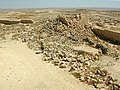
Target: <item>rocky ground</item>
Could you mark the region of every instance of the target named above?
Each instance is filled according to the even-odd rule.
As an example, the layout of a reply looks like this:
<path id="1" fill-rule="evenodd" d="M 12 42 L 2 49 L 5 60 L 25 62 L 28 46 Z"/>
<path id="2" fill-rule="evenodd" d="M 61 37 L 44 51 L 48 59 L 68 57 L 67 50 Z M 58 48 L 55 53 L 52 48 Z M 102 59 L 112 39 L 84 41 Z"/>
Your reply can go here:
<path id="1" fill-rule="evenodd" d="M 109 11 L 77 10 L 30 10 L 26 11 L 14 11 L 0 12 L 0 17 L 3 20 L 9 19 L 10 20 L 31 20 L 34 22 L 30 23 L 21 23 L 21 22 L 16 24 L 12 23 L 6 25 L 5 23 L 1 23 L 0 26 L 0 42 L 6 42 L 9 40 L 15 40 L 26 43 L 29 48 L 34 50 L 36 54 L 40 54 L 43 53 L 43 61 L 45 61 L 55 65 L 56 66 L 68 72 L 74 76 L 82 82 L 86 84 L 91 85 L 95 88 L 99 90 L 120 90 L 120 70 L 117 68 L 120 68 L 120 44 L 113 40 L 114 41 L 112 41 L 108 39 L 99 39 L 103 36 L 96 35 L 92 30 L 93 28 L 106 29 L 110 31 L 120 33 L 120 12 L 118 11 Z"/>

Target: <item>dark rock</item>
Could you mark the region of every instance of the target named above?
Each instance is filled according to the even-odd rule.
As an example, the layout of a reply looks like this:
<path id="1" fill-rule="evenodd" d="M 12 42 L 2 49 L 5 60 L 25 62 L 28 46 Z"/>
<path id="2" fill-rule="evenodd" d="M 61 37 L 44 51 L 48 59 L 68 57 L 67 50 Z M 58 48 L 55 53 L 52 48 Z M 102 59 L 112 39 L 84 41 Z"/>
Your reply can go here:
<path id="1" fill-rule="evenodd" d="M 68 26 L 68 24 L 67 20 L 63 17 L 59 15 L 58 18 L 59 21 Z"/>
<path id="2" fill-rule="evenodd" d="M 116 44 L 120 45 L 120 33 L 108 30 L 104 30 L 96 28 L 93 28 L 92 30 L 96 36 L 100 37 L 99 38 L 104 40 L 108 42 L 108 41 L 114 44 Z"/>
<path id="3" fill-rule="evenodd" d="M 0 20 L 0 24 L 1 23 L 6 25 L 17 24 L 21 21 L 17 21 L 13 20 L 14 21 L 6 20 Z"/>
<path id="4" fill-rule="evenodd" d="M 98 45 L 97 43 L 95 47 L 99 49 L 100 48 L 101 49 L 103 54 L 107 54 L 108 50 L 108 48 L 104 46 L 103 45 L 98 43 Z"/>
<path id="5" fill-rule="evenodd" d="M 71 72 L 75 70 L 74 67 L 71 66 L 69 70 L 67 71 L 70 72 Z"/>
<path id="6" fill-rule="evenodd" d="M 88 38 L 84 38 L 86 39 L 83 39 L 83 41 L 88 42 L 89 45 L 94 45 L 93 41 Z"/>
<path id="7" fill-rule="evenodd" d="M 105 25 L 102 23 L 96 23 L 97 26 L 103 27 Z"/>
<path id="8" fill-rule="evenodd" d="M 67 67 L 63 64 L 58 66 L 60 67 L 58 68 L 65 68 Z"/>
<path id="9" fill-rule="evenodd" d="M 30 22 L 30 24 L 34 22 L 31 20 L 21 20 L 20 23 L 27 24 L 29 24 Z"/>
<path id="10" fill-rule="evenodd" d="M 41 52 L 35 52 L 35 54 L 41 54 Z"/>
<path id="11" fill-rule="evenodd" d="M 71 74 L 75 76 L 75 78 L 80 78 L 81 77 L 80 73 L 76 72 L 75 72 Z"/>

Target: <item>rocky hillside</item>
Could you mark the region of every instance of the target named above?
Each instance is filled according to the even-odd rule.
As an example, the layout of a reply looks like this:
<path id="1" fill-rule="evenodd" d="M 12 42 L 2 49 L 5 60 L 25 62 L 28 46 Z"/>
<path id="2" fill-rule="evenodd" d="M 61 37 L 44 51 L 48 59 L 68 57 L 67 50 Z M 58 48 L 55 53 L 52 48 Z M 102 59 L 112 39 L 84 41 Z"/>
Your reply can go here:
<path id="1" fill-rule="evenodd" d="M 119 50 L 120 52 L 120 47 L 119 45 L 115 45 L 101 39 L 92 32 L 92 28 L 96 26 L 104 27 L 99 23 L 94 21 L 99 21 L 95 18 L 91 17 L 86 14 L 76 13 L 78 14 L 64 14 L 66 15 L 61 14 L 56 17 L 57 18 L 51 19 L 49 18 L 43 21 L 38 20 L 33 23 L 29 23 L 25 24 L 25 23 L 12 24 L 10 25 L 0 24 L 0 40 L 2 41 L 6 41 L 10 37 L 11 40 L 17 40 L 26 43 L 29 48 L 35 50 L 36 54 L 44 53 L 43 54 L 44 56 L 43 61 L 46 61 L 55 65 L 69 72 L 82 82 L 87 84 L 89 85 L 93 85 L 96 89 L 103 90 L 120 90 L 120 78 L 117 78 L 110 74 L 108 70 L 97 64 L 100 62 L 101 57 L 106 56 L 113 58 L 113 62 L 116 62 L 120 60 L 120 55 Z"/>

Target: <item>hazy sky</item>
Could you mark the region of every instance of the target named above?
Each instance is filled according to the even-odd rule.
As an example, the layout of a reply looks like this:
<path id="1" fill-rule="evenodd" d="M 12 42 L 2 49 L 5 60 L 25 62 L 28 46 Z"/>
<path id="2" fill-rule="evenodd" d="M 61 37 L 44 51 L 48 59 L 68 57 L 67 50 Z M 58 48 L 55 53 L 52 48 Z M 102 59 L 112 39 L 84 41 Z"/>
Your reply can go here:
<path id="1" fill-rule="evenodd" d="M 35 8 L 44 7 L 42 8 L 47 7 L 107 7 L 116 8 L 120 8 L 120 0 L 0 0 L 0 8 Z"/>

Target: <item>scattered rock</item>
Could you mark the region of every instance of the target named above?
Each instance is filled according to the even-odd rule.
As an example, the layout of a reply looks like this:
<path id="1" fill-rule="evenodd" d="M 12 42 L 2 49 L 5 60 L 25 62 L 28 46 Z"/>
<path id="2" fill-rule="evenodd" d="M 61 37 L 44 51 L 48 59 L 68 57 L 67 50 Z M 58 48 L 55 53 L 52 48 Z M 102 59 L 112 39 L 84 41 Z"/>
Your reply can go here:
<path id="1" fill-rule="evenodd" d="M 76 15 L 63 16 L 59 16 L 55 19 L 44 21 L 41 25 L 40 21 L 38 22 L 33 22 L 33 20 L 22 20 L 19 22 L 23 24 L 12 25 L 10 26 L 4 25 L 0 25 L 0 28 L 4 29 L 0 29 L 0 36 L 4 35 L 4 33 L 1 34 L 1 32 L 5 32 L 5 34 L 13 34 L 12 35 L 12 39 L 21 41 L 22 42 L 26 42 L 28 47 L 36 51 L 35 53 L 38 54 L 42 53 L 43 55 L 43 60 L 51 63 L 60 68 L 65 68 L 70 73 L 71 73 L 82 82 L 86 83 L 87 84 L 92 85 L 96 88 L 100 89 L 101 90 L 100 88 L 106 89 L 106 86 L 110 90 L 120 90 L 118 89 L 120 85 L 119 85 L 114 82 L 113 83 L 113 78 L 109 75 L 108 74 L 109 72 L 100 68 L 95 65 L 94 64 L 99 61 L 99 56 L 102 55 L 107 54 L 109 50 L 114 51 L 112 46 L 111 46 L 106 42 L 109 46 L 109 49 L 108 47 L 105 43 L 105 42 L 95 36 L 91 30 L 91 28 L 88 18 L 85 16 L 80 14 L 76 14 Z M 102 54 L 99 54 L 99 50 L 102 51 Z M 117 55 L 110 52 L 109 53 L 114 54 L 115 58 Z M 109 20 L 103 22 L 109 22 Z M 5 22 L 7 21 L 2 21 Z"/>

